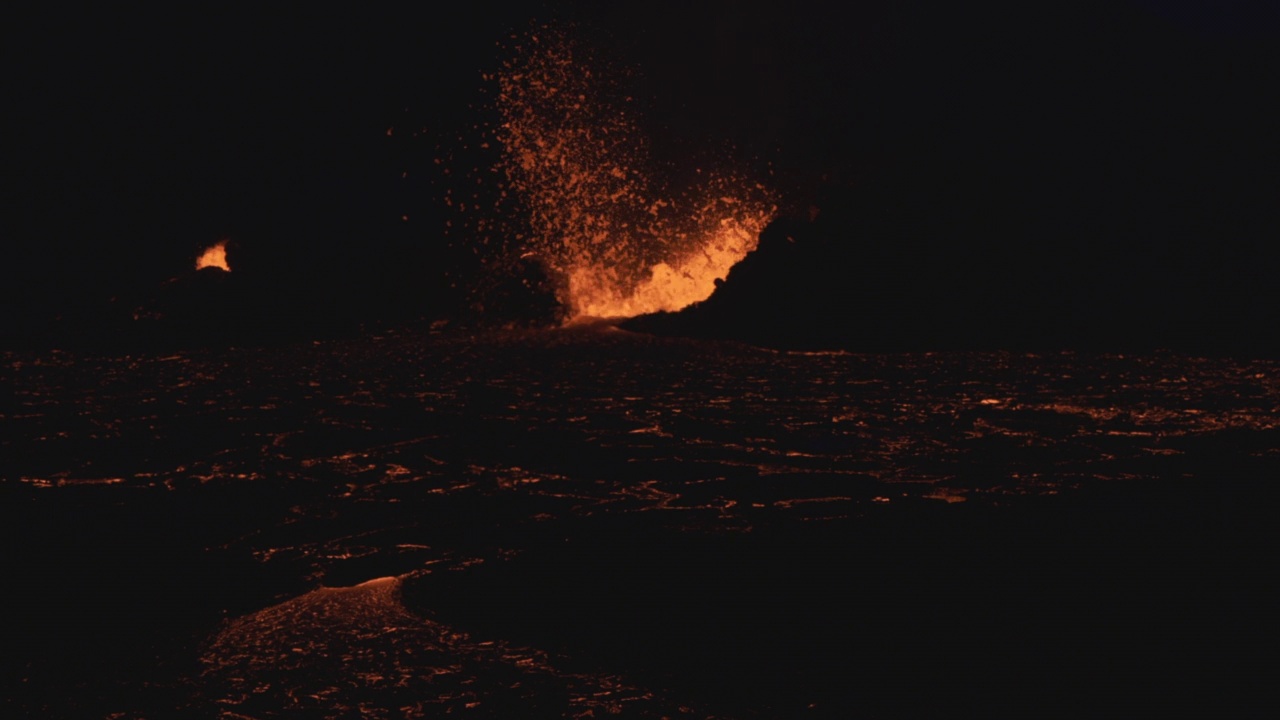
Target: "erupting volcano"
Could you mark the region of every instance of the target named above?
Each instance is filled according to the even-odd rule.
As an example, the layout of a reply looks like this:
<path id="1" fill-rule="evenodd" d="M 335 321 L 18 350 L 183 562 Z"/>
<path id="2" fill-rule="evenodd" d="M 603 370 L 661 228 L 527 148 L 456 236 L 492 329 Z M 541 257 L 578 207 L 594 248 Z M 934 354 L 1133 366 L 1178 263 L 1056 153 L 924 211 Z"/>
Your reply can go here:
<path id="1" fill-rule="evenodd" d="M 498 264 L 536 257 L 550 272 L 569 320 L 585 317 L 626 317 L 663 310 L 673 311 L 707 298 L 732 267 L 757 245 L 758 236 L 776 210 L 772 191 L 740 171 L 713 169 L 724 165 L 711 158 L 699 159 L 694 182 L 672 183 L 675 169 L 655 161 L 621 80 L 588 46 L 560 28 L 543 27 L 513 41 L 510 57 L 488 81 L 496 82 L 495 125 L 490 134 L 500 153 L 484 180 L 498 179 L 500 187 L 487 210 L 476 194 L 469 197 L 472 208 L 481 202 L 483 214 L 465 214 L 467 200 L 461 201 L 464 231 L 482 246 L 498 253 Z"/>
<path id="2" fill-rule="evenodd" d="M 196 269 L 199 270 L 209 267 L 219 268 L 224 271 L 231 271 L 226 259 L 226 240 L 217 243 L 205 249 L 196 261 Z"/>

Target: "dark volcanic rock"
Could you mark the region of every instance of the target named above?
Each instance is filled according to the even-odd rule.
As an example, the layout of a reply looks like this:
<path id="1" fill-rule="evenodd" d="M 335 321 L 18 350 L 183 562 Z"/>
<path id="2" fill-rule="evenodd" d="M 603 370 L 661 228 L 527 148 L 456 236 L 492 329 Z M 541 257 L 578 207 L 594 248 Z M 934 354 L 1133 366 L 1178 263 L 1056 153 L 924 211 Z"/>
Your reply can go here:
<path id="1" fill-rule="evenodd" d="M 566 318 L 566 309 L 558 298 L 560 294 L 557 281 L 542 259 L 534 255 L 526 255 L 500 266 L 493 267 L 471 291 L 465 307 L 455 314 L 463 325 L 481 327 L 554 327 Z"/>
<path id="2" fill-rule="evenodd" d="M 166 280 L 144 299 L 126 311 L 128 317 L 116 318 L 125 324 L 121 329 L 122 335 L 133 341 L 148 344 L 157 343 L 180 346 L 217 345 L 231 343 L 260 342 L 274 335 L 293 335 L 289 330 L 304 325 L 298 313 L 289 311 L 267 285 L 244 275 L 212 267 L 207 267 Z"/>
<path id="3" fill-rule="evenodd" d="M 1278 351 L 1275 335 L 1265 330 L 1274 311 L 1268 303 L 1249 302 L 1217 286 L 1170 287 L 1167 280 L 1137 272 L 1119 281 L 1118 270 L 1080 255 L 1040 260 L 1031 247 L 1014 254 L 1009 247 L 985 241 L 984 221 L 965 220 L 965 225 L 949 225 L 956 212 L 932 217 L 926 208 L 893 207 L 902 201 L 876 199 L 835 203 L 812 220 L 782 216 L 763 230 L 758 247 L 734 267 L 710 298 L 676 313 L 659 313 L 630 319 L 622 327 L 643 332 L 691 337 L 728 338 L 772 347 L 872 351 L 980 349 L 1148 351 L 1161 348 L 1204 353 L 1267 355 Z"/>
<path id="4" fill-rule="evenodd" d="M 659 313 L 630 320 L 623 326 L 629 329 L 666 334 L 737 339 L 759 344 L 786 347 L 846 347 L 854 349 L 891 349 L 966 344 L 969 339 L 958 336 L 954 303 L 938 295 L 940 288 L 925 281 L 932 259 L 915 256 L 907 242 L 892 253 L 857 255 L 851 249 L 856 230 L 840 221 L 779 218 L 762 231 L 758 248 L 736 265 L 710 298 L 677 313 Z"/>

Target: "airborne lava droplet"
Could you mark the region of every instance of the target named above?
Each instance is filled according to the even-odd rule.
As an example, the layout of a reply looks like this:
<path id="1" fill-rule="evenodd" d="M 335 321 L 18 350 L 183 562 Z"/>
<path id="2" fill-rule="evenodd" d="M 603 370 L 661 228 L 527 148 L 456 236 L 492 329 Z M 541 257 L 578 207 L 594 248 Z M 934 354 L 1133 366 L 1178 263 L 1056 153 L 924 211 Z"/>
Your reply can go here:
<path id="1" fill-rule="evenodd" d="M 226 246 L 227 242 L 223 240 L 204 250 L 196 261 L 196 269 L 199 270 L 209 267 L 219 268 L 224 271 L 231 271 L 226 259 Z"/>
<path id="2" fill-rule="evenodd" d="M 492 133 L 501 153 L 493 171 L 504 188 L 490 217 L 519 216 L 518 222 L 497 222 L 506 256 L 516 258 L 533 251 L 561 281 L 560 298 L 570 318 L 631 316 L 663 310 L 673 311 L 707 298 L 729 269 L 756 246 L 759 234 L 777 209 L 770 190 L 733 172 L 700 172 L 695 186 L 674 187 L 663 181 L 666 169 L 651 160 L 644 135 L 632 111 L 632 99 L 587 46 L 560 28 L 544 27 L 512 43 L 512 56 L 495 76 L 497 124 Z M 488 237 L 495 227 L 494 222 L 471 218 L 468 230 Z"/>

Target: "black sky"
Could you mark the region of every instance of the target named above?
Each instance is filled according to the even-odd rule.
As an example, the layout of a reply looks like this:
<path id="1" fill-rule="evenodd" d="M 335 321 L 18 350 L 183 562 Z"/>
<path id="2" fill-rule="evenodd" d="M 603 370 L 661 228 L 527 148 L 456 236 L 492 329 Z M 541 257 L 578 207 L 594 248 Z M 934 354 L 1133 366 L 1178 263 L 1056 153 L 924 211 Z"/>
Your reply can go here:
<path id="1" fill-rule="evenodd" d="M 1207 323 L 1234 316 L 1229 307 L 1252 304 L 1238 332 L 1268 317 L 1280 294 L 1274 287 L 1280 195 L 1280 14 L 1264 2 L 1197 3 L 1144 1 L 1021 3 L 867 2 L 659 2 L 640 5 L 575 2 L 473 3 L 449 12 L 421 5 L 299 13 L 172 9 L 166 13 L 51 7 L 10 22 L 6 33 L 7 85 L 5 317 L 8 328 L 160 282 L 186 270 L 201 245 L 229 236 L 259 273 L 275 275 L 291 293 L 370 299 L 363 311 L 377 316 L 387 304 L 427 302 L 431 294 L 411 285 L 437 281 L 442 261 L 437 196 L 423 160 L 437 143 L 476 123 L 482 71 L 497 67 L 499 42 L 536 20 L 569 19 L 631 67 L 656 147 L 674 158 L 686 149 L 729 142 L 760 166 L 771 165 L 788 210 L 825 204 L 866 220 L 847 252 L 850 266 L 918 264 L 922 279 L 1004 288 L 1010 300 L 1041 287 L 1063 288 L 1077 302 L 1112 302 L 1183 314 L 1215 304 Z M 411 143 L 402 134 L 418 124 L 429 131 Z"/>

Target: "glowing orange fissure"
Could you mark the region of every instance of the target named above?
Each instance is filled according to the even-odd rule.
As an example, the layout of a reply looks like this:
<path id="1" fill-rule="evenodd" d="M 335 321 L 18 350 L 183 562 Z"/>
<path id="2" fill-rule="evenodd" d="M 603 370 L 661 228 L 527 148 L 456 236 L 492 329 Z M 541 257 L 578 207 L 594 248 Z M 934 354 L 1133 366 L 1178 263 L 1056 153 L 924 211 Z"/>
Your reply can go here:
<path id="1" fill-rule="evenodd" d="M 218 268 L 224 271 L 231 271 L 226 259 L 226 246 L 227 242 L 225 240 L 219 242 L 203 251 L 196 261 L 196 269 L 199 270 L 209 267 Z"/>
<path id="2" fill-rule="evenodd" d="M 497 75 L 496 108 L 501 121 L 493 134 L 503 150 L 496 172 L 507 190 L 517 198 L 530 234 L 511 250 L 522 255 L 534 252 L 563 283 L 561 290 L 570 321 L 584 317 L 624 317 L 664 310 L 674 311 L 709 297 L 729 269 L 756 246 L 759 234 L 777 210 L 770 190 L 737 174 L 699 170 L 697 184 L 675 191 L 658 183 L 643 134 L 629 109 L 632 99 L 621 94 L 584 46 L 573 41 L 564 30 L 545 27 L 518 40 L 512 57 Z"/>

